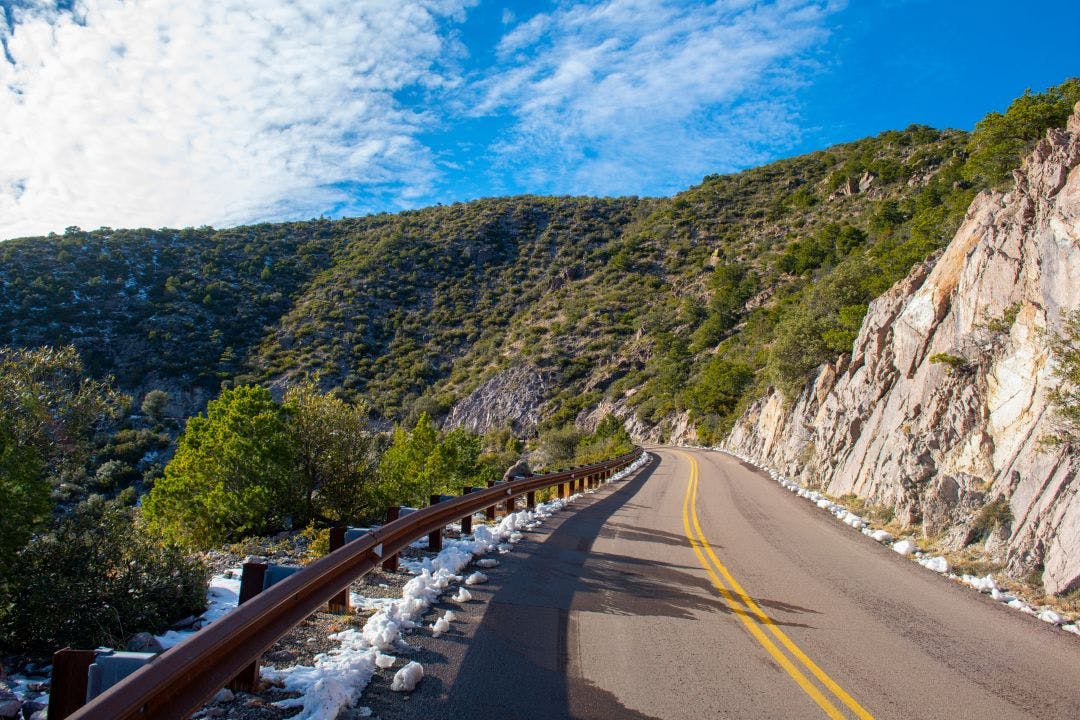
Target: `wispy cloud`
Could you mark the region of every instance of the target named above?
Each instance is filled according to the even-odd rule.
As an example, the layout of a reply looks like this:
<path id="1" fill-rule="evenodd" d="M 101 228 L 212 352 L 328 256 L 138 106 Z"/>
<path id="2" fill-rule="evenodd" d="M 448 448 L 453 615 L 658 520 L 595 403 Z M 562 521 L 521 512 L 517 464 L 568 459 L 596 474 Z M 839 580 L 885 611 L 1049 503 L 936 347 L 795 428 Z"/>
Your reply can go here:
<path id="1" fill-rule="evenodd" d="M 519 175 L 521 182 L 537 189 L 608 194 L 654 188 L 673 190 L 706 173 L 736 169 L 764 160 L 797 141 L 798 128 L 788 103 L 809 63 L 807 52 L 826 37 L 825 22 L 841 3 L 813 0 L 670 2 L 662 0 L 607 0 L 600 2 L 566 2 L 550 13 L 538 14 L 512 27 L 499 44 L 499 65 L 482 83 L 476 114 L 510 113 L 514 119 L 510 133 L 492 147 L 506 169 Z"/>
<path id="2" fill-rule="evenodd" d="M 15 6 L 10 26 L 0 20 L 4 57 L 0 57 L 0 238 L 45 232 L 76 224 L 86 227 L 226 224 L 285 217 L 308 217 L 328 211 L 350 212 L 406 204 L 427 192 L 438 174 L 429 153 L 416 136 L 443 121 L 400 97 L 438 93 L 460 82 L 452 61 L 462 53 L 445 24 L 462 21 L 473 0 L 367 0 L 362 3 L 308 0 L 77 0 L 72 11 L 58 9 L 63 3 L 36 1 Z"/>

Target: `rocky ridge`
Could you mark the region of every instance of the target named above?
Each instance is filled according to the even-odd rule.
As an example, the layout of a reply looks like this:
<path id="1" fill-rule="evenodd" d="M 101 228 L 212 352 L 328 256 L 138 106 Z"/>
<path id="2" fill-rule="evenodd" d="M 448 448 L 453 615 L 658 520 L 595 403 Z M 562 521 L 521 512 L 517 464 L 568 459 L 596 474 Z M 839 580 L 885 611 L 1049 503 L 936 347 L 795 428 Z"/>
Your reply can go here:
<path id="1" fill-rule="evenodd" d="M 472 392 L 453 405 L 444 423 L 447 428 L 463 427 L 474 432 L 485 432 L 491 429 L 510 426 L 517 433 L 533 433 L 541 419 L 541 410 L 547 399 L 551 380 L 548 375 L 531 366 L 513 366 L 492 376 Z"/>
<path id="2" fill-rule="evenodd" d="M 1066 317 L 1080 308 L 1080 103 L 1064 130 L 1050 130 L 1016 174 L 1011 192 L 979 194 L 951 243 L 872 303 L 850 355 L 824 366 L 791 403 L 775 391 L 750 406 L 728 437 L 724 446 L 836 497 L 852 494 L 893 511 L 900 525 L 916 527 L 946 550 L 976 545 L 1017 579 L 1041 571 L 1045 591 L 1059 595 L 1080 587 L 1080 458 L 1064 447 L 1045 444 L 1056 429 L 1049 395 L 1057 383 L 1047 337 L 1060 330 Z"/>

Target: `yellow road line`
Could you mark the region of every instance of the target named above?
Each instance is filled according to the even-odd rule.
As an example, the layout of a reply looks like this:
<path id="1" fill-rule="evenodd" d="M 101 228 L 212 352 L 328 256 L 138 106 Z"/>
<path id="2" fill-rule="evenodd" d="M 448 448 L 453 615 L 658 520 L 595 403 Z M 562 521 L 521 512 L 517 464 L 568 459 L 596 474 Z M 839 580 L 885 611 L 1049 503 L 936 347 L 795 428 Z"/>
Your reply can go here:
<path id="1" fill-rule="evenodd" d="M 733 613 L 740 618 L 750 633 L 762 646 L 824 711 L 828 716 L 837 720 L 843 720 L 845 717 L 822 693 L 791 661 L 770 639 L 740 604 L 733 597 L 728 589 L 718 577 L 700 548 L 700 544 L 691 527 L 689 510 L 694 480 L 692 470 L 691 481 L 688 485 L 683 507 L 683 517 L 685 532 L 690 544 L 713 583 Z"/>
<path id="2" fill-rule="evenodd" d="M 844 714 L 783 654 L 754 621 L 747 610 L 769 629 L 773 636 L 838 699 L 862 720 L 873 720 L 873 716 L 862 707 L 818 666 L 790 639 L 745 591 L 721 562 L 706 539 L 700 525 L 696 509 L 697 488 L 699 480 L 699 470 L 696 458 L 688 454 L 679 452 L 689 461 L 691 469 L 683 510 L 684 526 L 688 540 L 713 583 L 729 606 L 740 618 L 754 637 L 781 665 L 809 696 L 832 718 L 844 718 Z M 739 604 L 734 600 L 728 587 L 716 574 L 709 560 L 713 563 L 734 590 L 743 604 Z M 709 555 L 707 560 L 701 548 Z"/>

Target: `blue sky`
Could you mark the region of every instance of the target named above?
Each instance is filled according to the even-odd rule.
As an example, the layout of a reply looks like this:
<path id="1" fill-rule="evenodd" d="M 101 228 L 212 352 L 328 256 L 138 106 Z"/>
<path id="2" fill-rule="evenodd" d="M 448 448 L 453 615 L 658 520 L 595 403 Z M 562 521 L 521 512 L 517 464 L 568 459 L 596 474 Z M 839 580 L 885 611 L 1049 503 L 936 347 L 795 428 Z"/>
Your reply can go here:
<path id="1" fill-rule="evenodd" d="M 0 238 L 43 233 L 66 227 L 228 225 L 259 221 L 362 214 L 507 194 L 669 195 L 715 172 L 729 172 L 914 123 L 969 129 L 989 110 L 1001 110 L 1027 87 L 1040 90 L 1080 73 L 1072 30 L 1080 26 L 1080 2 L 1045 2 L 1021 8 L 1011 2 L 785 0 L 705 2 L 642 0 L 492 2 L 485 0 L 67 0 L 1 0 L 0 42 Z"/>

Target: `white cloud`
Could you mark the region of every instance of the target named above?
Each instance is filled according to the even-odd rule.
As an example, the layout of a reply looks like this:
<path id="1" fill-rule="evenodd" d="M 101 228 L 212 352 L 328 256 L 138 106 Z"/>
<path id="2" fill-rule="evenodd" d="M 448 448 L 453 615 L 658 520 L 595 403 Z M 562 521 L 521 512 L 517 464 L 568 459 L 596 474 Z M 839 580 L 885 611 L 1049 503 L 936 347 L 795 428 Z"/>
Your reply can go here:
<path id="1" fill-rule="evenodd" d="M 538 14 L 509 29 L 498 47 L 500 64 L 483 83 L 476 114 L 511 113 L 514 118 L 511 132 L 493 147 L 503 165 L 535 190 L 610 194 L 640 192 L 644 188 L 678 189 L 707 173 L 732 170 L 754 164 L 795 143 L 799 132 L 788 104 L 813 47 L 826 37 L 825 21 L 841 4 L 822 0 L 667 2 L 660 0 L 607 0 L 567 3 L 550 13 Z"/>
<path id="2" fill-rule="evenodd" d="M 354 212 L 370 209 L 354 205 L 357 194 L 398 206 L 428 191 L 437 174 L 429 152 L 416 136 L 441 121 L 400 101 L 395 93 L 437 93 L 460 82 L 449 61 L 461 54 L 442 25 L 463 20 L 465 8 L 476 0 L 367 0 L 362 3 L 310 0 L 78 0 L 74 12 L 58 11 L 55 2 L 35 2 L 16 9 L 13 26 L 5 27 L 0 13 L 0 33 L 9 59 L 0 56 L 0 238 L 58 230 L 66 226 L 145 226 L 224 225 L 259 219 L 309 217 L 335 208 Z"/>

